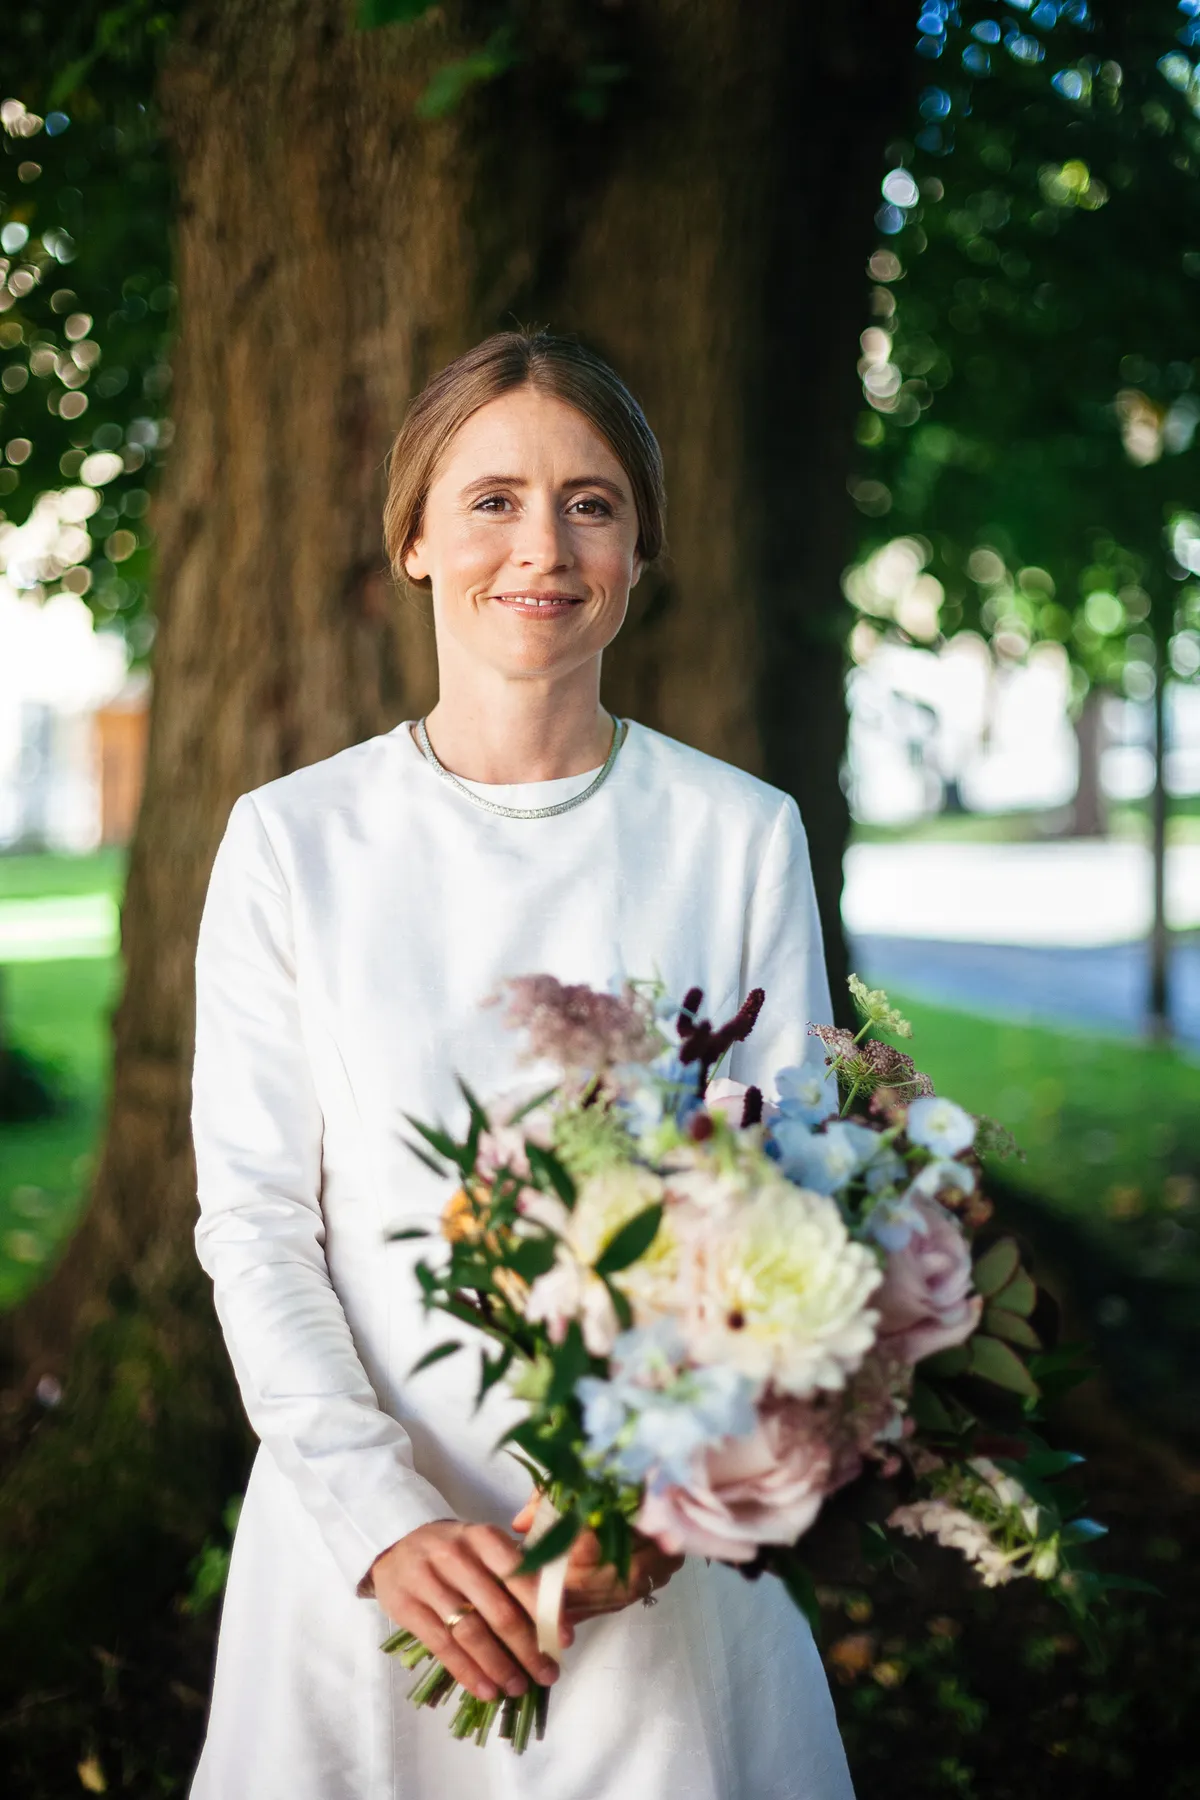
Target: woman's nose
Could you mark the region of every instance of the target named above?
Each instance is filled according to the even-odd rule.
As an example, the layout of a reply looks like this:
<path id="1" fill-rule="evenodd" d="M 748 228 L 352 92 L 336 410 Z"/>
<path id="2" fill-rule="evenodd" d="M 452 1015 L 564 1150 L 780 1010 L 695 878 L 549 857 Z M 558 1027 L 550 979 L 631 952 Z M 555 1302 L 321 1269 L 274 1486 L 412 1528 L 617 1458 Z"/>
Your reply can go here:
<path id="1" fill-rule="evenodd" d="M 517 562 L 543 573 L 549 573 L 569 565 L 572 560 L 568 528 L 556 503 L 528 505 L 523 515 L 514 548 Z"/>

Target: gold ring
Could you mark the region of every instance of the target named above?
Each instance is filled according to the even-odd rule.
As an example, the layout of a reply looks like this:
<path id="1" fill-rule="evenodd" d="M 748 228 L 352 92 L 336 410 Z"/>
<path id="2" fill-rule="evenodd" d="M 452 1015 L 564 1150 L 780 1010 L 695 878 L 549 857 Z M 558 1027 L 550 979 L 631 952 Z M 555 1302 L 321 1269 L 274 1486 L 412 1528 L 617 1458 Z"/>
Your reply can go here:
<path id="1" fill-rule="evenodd" d="M 447 1630 L 452 1632 L 467 1616 L 477 1610 L 474 1605 L 468 1602 L 444 1618 L 443 1622 Z"/>

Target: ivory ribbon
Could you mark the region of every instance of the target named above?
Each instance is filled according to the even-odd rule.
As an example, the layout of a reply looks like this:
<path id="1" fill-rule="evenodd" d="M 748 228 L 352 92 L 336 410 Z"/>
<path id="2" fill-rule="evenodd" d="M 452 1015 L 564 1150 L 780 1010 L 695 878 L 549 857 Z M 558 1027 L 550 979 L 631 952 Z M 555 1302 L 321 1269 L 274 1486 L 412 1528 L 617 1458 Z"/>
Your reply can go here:
<path id="1" fill-rule="evenodd" d="M 535 1621 L 539 1652 L 561 1662 L 560 1620 L 570 1554 L 568 1550 L 539 1570 L 535 1612 Z M 559 1520 L 561 1514 L 547 1494 L 542 1493 L 527 1536 L 527 1543 L 532 1546 Z"/>

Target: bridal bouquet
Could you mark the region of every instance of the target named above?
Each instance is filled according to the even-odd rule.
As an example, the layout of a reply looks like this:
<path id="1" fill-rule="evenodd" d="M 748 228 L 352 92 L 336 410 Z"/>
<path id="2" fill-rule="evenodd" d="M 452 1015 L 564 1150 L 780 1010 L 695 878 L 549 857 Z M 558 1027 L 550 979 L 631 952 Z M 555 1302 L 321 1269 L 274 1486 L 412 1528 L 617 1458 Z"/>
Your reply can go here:
<path id="1" fill-rule="evenodd" d="M 774 1073 L 775 1099 L 717 1074 L 727 1051 L 750 1035 L 765 999 L 759 989 L 721 1026 L 704 1017 L 700 989 L 673 1003 L 649 983 L 607 994 L 537 975 L 505 983 L 506 1022 L 525 1033 L 529 1058 L 559 1071 L 551 1090 L 482 1103 L 464 1087 L 470 1122 L 464 1139 L 414 1119 L 420 1157 L 459 1183 L 442 1216 L 443 1254 L 416 1267 L 426 1304 L 468 1327 L 479 1356 L 478 1397 L 502 1382 L 521 1413 L 500 1442 L 523 1461 L 543 1498 L 521 1570 L 540 1570 L 539 1642 L 555 1656 L 567 1552 L 579 1532 L 596 1531 L 604 1560 L 627 1572 L 637 1533 L 671 1553 L 718 1559 L 752 1576 L 775 1573 L 801 1608 L 814 1610 L 802 1541 L 830 1497 L 872 1470 L 888 1480 L 889 1509 L 873 1531 L 931 1538 L 962 1552 L 988 1586 L 1033 1576 L 1077 1603 L 1084 1583 L 1079 1547 L 1101 1529 L 1070 1514 L 1047 1481 L 1078 1458 L 1048 1449 L 1027 1427 L 1038 1396 L 1037 1290 L 1012 1238 L 986 1232 L 992 1208 L 980 1189 L 980 1157 L 1008 1135 L 942 1096 L 886 1038 L 911 1034 L 884 994 L 850 978 L 862 1030 L 814 1024 L 805 1061 Z M 544 1726 L 547 1690 L 533 1688 L 518 1700 L 481 1701 L 462 1692 L 451 1729 L 484 1743 L 496 1718 L 518 1751 Z M 434 1705 L 454 1691 L 455 1681 L 410 1632 L 398 1631 L 384 1646 L 412 1668 L 429 1661 L 410 1697 Z M 417 1368 L 468 1347 L 456 1337 L 429 1351 Z"/>

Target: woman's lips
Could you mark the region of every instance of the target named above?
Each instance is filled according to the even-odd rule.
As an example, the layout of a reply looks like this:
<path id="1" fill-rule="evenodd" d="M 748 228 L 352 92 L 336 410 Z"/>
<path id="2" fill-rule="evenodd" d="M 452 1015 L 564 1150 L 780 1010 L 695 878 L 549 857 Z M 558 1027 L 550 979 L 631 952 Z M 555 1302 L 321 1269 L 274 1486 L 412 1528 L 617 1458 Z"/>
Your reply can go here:
<path id="1" fill-rule="evenodd" d="M 563 594 L 529 595 L 513 595 L 492 595 L 493 602 L 507 609 L 533 620 L 546 620 L 563 616 L 573 608 L 581 604 L 583 597 Z"/>

